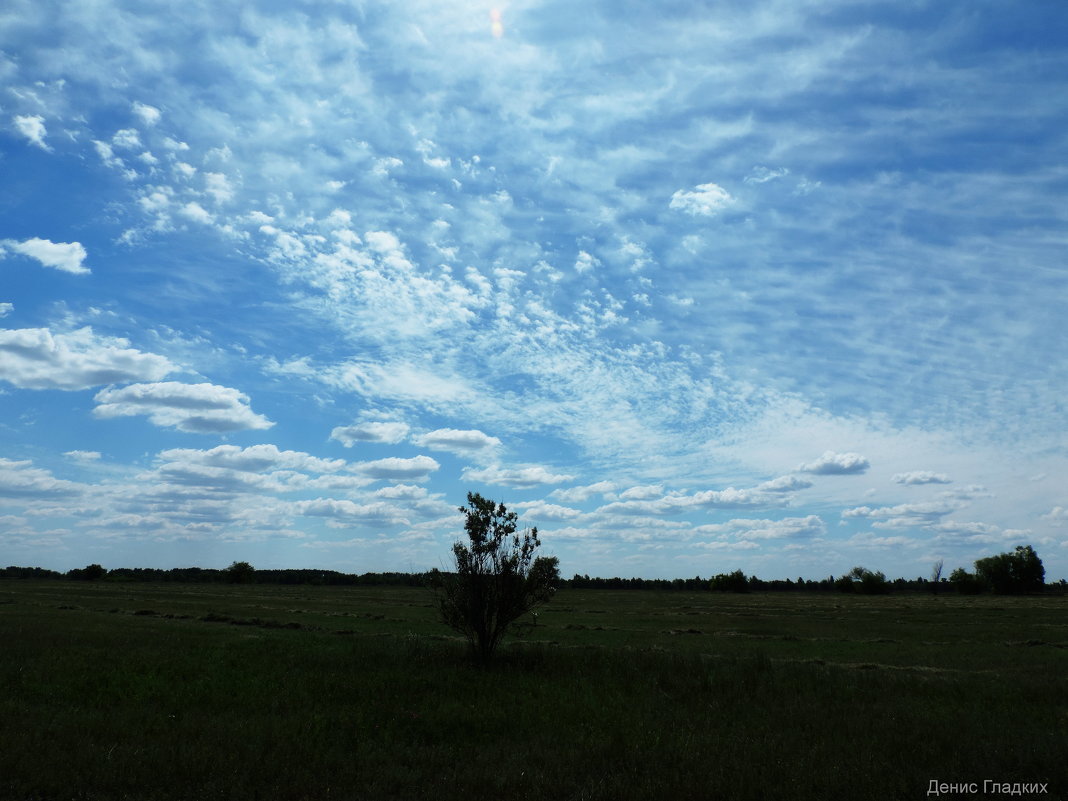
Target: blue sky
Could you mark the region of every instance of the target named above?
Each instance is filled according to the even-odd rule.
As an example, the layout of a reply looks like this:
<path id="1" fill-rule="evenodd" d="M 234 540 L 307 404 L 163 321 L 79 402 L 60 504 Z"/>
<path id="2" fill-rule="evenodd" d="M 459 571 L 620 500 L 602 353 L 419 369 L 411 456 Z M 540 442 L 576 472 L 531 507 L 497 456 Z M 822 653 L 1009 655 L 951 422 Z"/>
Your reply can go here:
<path id="1" fill-rule="evenodd" d="M 839 575 L 857 564 L 911 578 L 1030 542 L 1044 559 L 1049 579 L 1068 575 L 1067 324 L 1068 8 L 1061 3 L 621 2 L 252 2 L 239 4 L 10 0 L 0 12 L 0 562 L 67 569 L 84 565 L 322 567 L 348 571 L 419 570 L 443 564 L 462 526 L 456 509 L 471 490 L 505 502 L 534 526 L 567 575 L 705 576 L 738 568 L 768 578 Z"/>

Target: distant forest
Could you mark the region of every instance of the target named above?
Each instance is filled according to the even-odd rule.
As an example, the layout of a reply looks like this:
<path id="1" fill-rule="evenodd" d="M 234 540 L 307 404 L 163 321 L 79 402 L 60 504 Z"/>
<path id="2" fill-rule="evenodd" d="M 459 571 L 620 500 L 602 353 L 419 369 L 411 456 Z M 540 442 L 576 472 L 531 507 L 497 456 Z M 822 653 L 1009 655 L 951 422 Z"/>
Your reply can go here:
<path id="1" fill-rule="evenodd" d="M 346 586 L 426 586 L 428 574 L 391 572 L 359 574 L 317 569 L 255 569 L 246 562 L 236 562 L 227 569 L 217 569 L 193 567 L 168 569 L 138 568 L 119 568 L 108 570 L 95 564 L 63 573 L 37 567 L 10 566 L 0 569 L 0 579 L 43 579 L 77 581 L 205 583 Z M 832 575 L 819 580 L 804 579 L 766 580 L 737 571 L 704 578 L 697 576 L 685 579 L 603 578 L 576 574 L 570 579 L 560 579 L 560 588 L 577 589 L 750 592 L 842 592 L 864 594 L 958 592 L 971 594 L 982 589 L 970 584 L 966 585 L 943 577 L 936 581 L 922 577 L 887 580 L 881 574 L 855 568 L 851 573 L 838 577 Z M 1068 590 L 1068 584 L 1063 579 L 1034 589 L 1061 594 Z"/>

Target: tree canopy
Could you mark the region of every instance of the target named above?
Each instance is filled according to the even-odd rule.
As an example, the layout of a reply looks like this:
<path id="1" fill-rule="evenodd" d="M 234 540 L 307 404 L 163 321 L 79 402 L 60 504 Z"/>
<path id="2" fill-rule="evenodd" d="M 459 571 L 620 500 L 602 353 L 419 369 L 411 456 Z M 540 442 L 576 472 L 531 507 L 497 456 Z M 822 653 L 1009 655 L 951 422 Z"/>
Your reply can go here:
<path id="1" fill-rule="evenodd" d="M 496 503 L 476 493 L 468 493 L 468 505 L 458 508 L 465 516 L 465 527 L 468 543 L 457 541 L 453 546 L 454 569 L 450 572 L 432 571 L 429 583 L 438 590 L 439 608 L 443 622 L 467 638 L 477 659 L 484 664 L 488 662 L 510 625 L 520 617 L 551 598 L 559 581 L 558 558 L 534 555 L 540 544 L 536 527 L 517 534 L 518 515 L 508 511 L 503 503 Z"/>

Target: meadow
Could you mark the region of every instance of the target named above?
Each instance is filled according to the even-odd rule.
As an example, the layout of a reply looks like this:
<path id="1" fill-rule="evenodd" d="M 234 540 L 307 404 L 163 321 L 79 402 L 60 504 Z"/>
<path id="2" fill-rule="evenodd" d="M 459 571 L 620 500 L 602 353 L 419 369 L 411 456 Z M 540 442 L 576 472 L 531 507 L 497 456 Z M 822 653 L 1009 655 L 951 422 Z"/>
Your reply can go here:
<path id="1" fill-rule="evenodd" d="M 852 596 L 827 593 L 729 594 L 566 589 L 508 641 L 487 670 L 470 665 L 464 645 L 438 623 L 431 594 L 414 588 L 160 584 L 9 580 L 0 582 L 0 798 L 5 799 L 672 799 L 925 799 L 931 782 L 1048 783 L 1046 798 L 1066 798 L 1068 783 L 1068 597 Z"/>

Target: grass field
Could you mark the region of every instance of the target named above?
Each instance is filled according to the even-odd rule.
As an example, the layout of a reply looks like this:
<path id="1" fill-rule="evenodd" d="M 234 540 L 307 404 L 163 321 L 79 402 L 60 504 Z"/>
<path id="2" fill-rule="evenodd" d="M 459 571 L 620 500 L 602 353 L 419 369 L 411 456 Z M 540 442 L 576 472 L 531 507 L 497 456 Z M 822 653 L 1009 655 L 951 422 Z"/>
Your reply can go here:
<path id="1" fill-rule="evenodd" d="M 930 782 L 1048 782 L 1048 798 L 1068 798 L 1068 598 L 774 594 L 746 596 L 642 591 L 562 591 L 540 614 L 537 627 L 509 641 L 491 669 L 471 668 L 464 649 L 436 620 L 431 595 L 413 589 L 140 584 L 0 581 L 0 795 L 4 799 L 654 799 L 925 799 Z"/>

